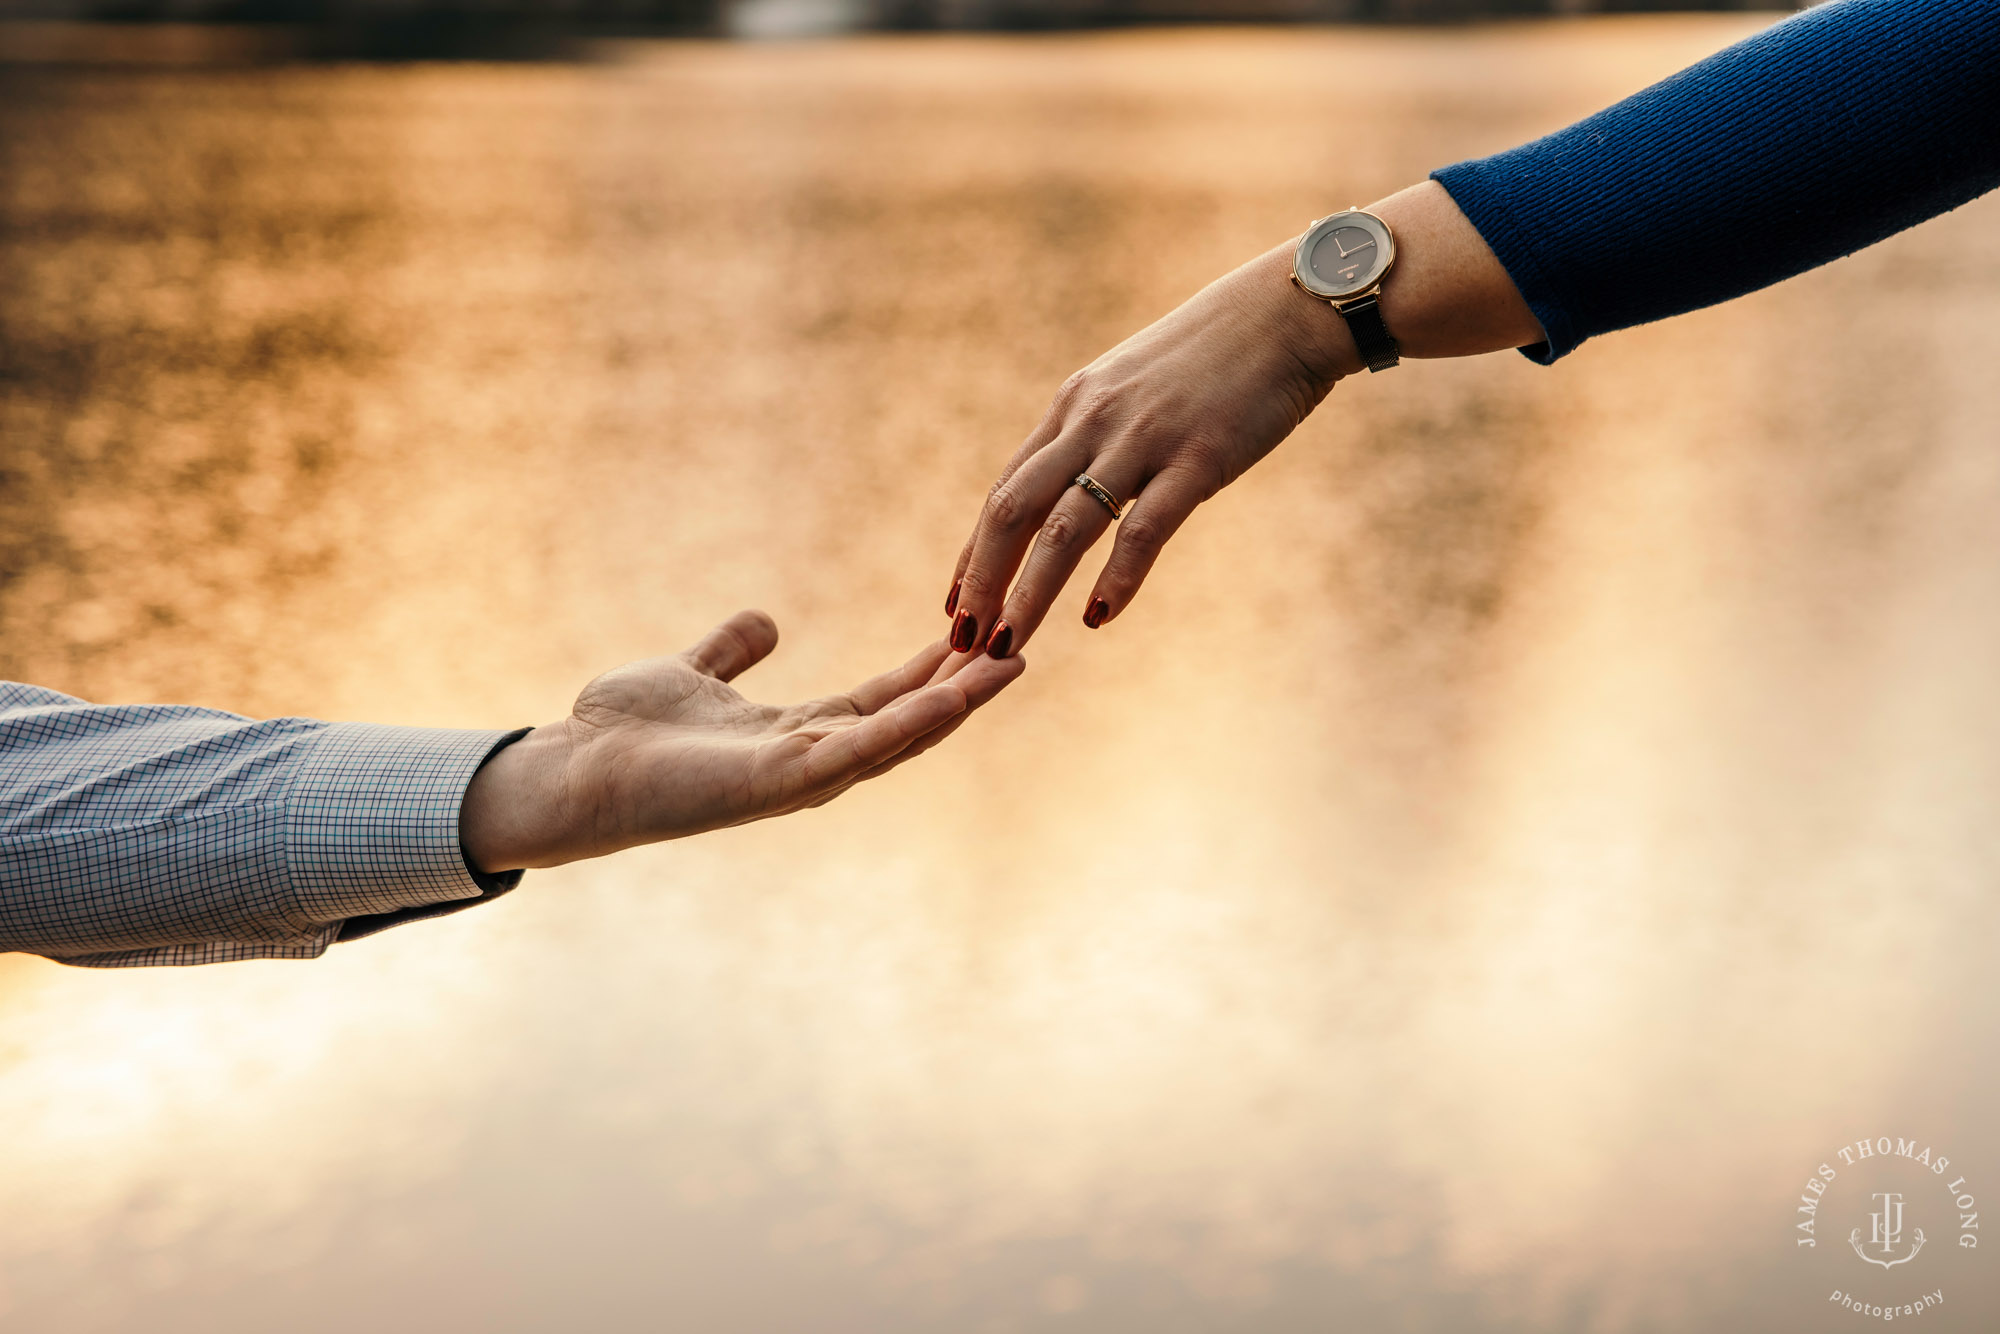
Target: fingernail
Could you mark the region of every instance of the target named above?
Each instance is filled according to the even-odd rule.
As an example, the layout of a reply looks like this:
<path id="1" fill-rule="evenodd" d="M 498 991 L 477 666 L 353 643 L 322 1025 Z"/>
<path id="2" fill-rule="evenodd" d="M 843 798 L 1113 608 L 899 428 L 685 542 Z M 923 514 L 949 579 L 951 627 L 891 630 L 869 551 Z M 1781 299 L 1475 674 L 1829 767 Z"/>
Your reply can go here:
<path id="1" fill-rule="evenodd" d="M 959 611 L 953 626 L 950 643 L 954 651 L 963 653 L 971 649 L 977 637 L 978 628 L 976 618 L 968 611 Z"/>
<path id="2" fill-rule="evenodd" d="M 962 579 L 953 582 L 945 604 L 945 613 L 948 617 L 953 615 L 956 610 L 962 583 Z"/>
<path id="3" fill-rule="evenodd" d="M 987 654 L 994 659 L 1003 659 L 1007 657 L 1011 644 L 1013 633 L 1012 627 L 1004 620 L 1000 620 L 995 625 L 987 647 Z"/>
<path id="4" fill-rule="evenodd" d="M 1101 598 L 1092 598 L 1084 615 L 1084 622 L 1088 628 L 1096 629 L 1100 627 L 1108 616 L 1110 609 L 1107 602 Z"/>

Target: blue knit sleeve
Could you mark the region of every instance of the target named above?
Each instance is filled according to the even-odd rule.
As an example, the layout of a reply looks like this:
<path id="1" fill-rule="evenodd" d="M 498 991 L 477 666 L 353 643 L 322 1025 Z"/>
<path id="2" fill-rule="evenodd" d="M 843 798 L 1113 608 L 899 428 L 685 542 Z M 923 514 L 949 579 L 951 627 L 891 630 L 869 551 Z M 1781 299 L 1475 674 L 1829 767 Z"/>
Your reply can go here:
<path id="1" fill-rule="evenodd" d="M 1786 20 L 1562 131 L 1494 156 L 1445 167 L 1433 173 L 1491 246 L 1541 323 L 1547 343 L 1522 351 L 1546 364 L 1590 337 L 1724 301 L 1836 259 L 2000 186 L 2000 0 L 1835 0 Z"/>

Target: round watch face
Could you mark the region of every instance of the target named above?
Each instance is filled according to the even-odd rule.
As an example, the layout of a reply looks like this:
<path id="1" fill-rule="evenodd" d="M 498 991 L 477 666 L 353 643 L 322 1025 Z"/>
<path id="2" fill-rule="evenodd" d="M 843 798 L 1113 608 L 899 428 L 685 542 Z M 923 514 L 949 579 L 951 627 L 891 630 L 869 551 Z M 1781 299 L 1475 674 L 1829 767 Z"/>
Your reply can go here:
<path id="1" fill-rule="evenodd" d="M 1302 287 L 1321 298 L 1337 298 L 1361 293 L 1379 283 L 1394 259 L 1394 239 L 1386 225 L 1374 215 L 1357 210 L 1334 214 L 1315 223 L 1302 240 L 1296 253 L 1294 271 Z"/>

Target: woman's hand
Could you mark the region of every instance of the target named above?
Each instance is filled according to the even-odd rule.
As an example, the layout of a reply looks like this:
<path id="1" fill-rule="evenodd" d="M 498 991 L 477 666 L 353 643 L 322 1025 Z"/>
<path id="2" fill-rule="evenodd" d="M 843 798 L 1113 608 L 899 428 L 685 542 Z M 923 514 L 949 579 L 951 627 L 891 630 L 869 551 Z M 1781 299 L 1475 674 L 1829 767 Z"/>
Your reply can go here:
<path id="1" fill-rule="evenodd" d="M 995 484 L 961 555 L 946 605 L 954 649 L 1005 658 L 1030 638 L 1086 552 L 1113 522 L 1108 509 L 1074 483 L 1085 472 L 1128 505 L 1106 562 L 1082 608 L 1085 624 L 1095 629 L 1128 607 L 1162 548 L 1197 506 L 1236 479 L 1289 435 L 1341 377 L 1360 369 L 1360 360 L 1341 316 L 1289 283 L 1296 237 L 1232 272 L 1070 378 Z M 1405 357 L 1459 356 L 1537 342 L 1540 327 L 1490 249 L 1441 186 L 1426 181 L 1369 207 L 1396 232 L 1398 258 L 1380 293 L 1381 310 Z"/>
<path id="2" fill-rule="evenodd" d="M 1323 398 L 1354 358 L 1339 316 L 1290 286 L 1293 243 L 1286 243 L 1231 273 L 1070 377 L 992 489 L 959 560 L 947 605 L 954 649 L 1004 657 L 1027 643 L 1087 551 L 1114 522 L 1108 508 L 1074 483 L 1084 472 L 1127 503 L 1111 552 L 1083 608 L 1084 623 L 1094 629 L 1127 608 L 1165 544 L 1197 506 L 1239 477 L 1289 435 Z"/>
<path id="3" fill-rule="evenodd" d="M 473 778 L 461 810 L 461 838 L 472 862 L 483 871 L 549 866 L 825 804 L 857 782 L 879 775 L 935 745 L 1025 669 L 1019 660 L 955 659 L 943 641 L 926 648 L 902 666 L 844 693 L 788 707 L 754 704 L 727 683 L 771 653 L 779 638 L 774 623 L 762 612 L 739 612 L 682 655 L 636 661 L 586 685 L 569 718 L 532 732 L 496 755 Z"/>

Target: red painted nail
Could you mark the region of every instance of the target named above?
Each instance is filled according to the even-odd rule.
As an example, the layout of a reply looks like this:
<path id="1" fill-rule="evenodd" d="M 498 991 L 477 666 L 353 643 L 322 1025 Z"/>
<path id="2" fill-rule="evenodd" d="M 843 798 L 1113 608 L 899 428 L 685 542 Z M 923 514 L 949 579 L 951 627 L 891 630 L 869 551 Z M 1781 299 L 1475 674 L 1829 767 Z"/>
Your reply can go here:
<path id="1" fill-rule="evenodd" d="M 955 614 L 962 584 L 962 580 L 955 580 L 952 585 L 945 604 L 945 613 L 948 617 Z"/>
<path id="2" fill-rule="evenodd" d="M 953 626 L 950 643 L 953 650 L 961 653 L 970 651 L 977 638 L 978 627 L 976 618 L 968 611 L 959 611 Z"/>
<path id="3" fill-rule="evenodd" d="M 1108 616 L 1110 609 L 1107 602 L 1101 598 L 1092 598 L 1084 615 L 1084 622 L 1088 628 L 1096 629 L 1100 627 Z"/>
<path id="4" fill-rule="evenodd" d="M 1006 621 L 1000 620 L 995 624 L 986 650 L 989 656 L 995 659 L 1007 658 L 1013 636 L 1013 629 Z"/>

